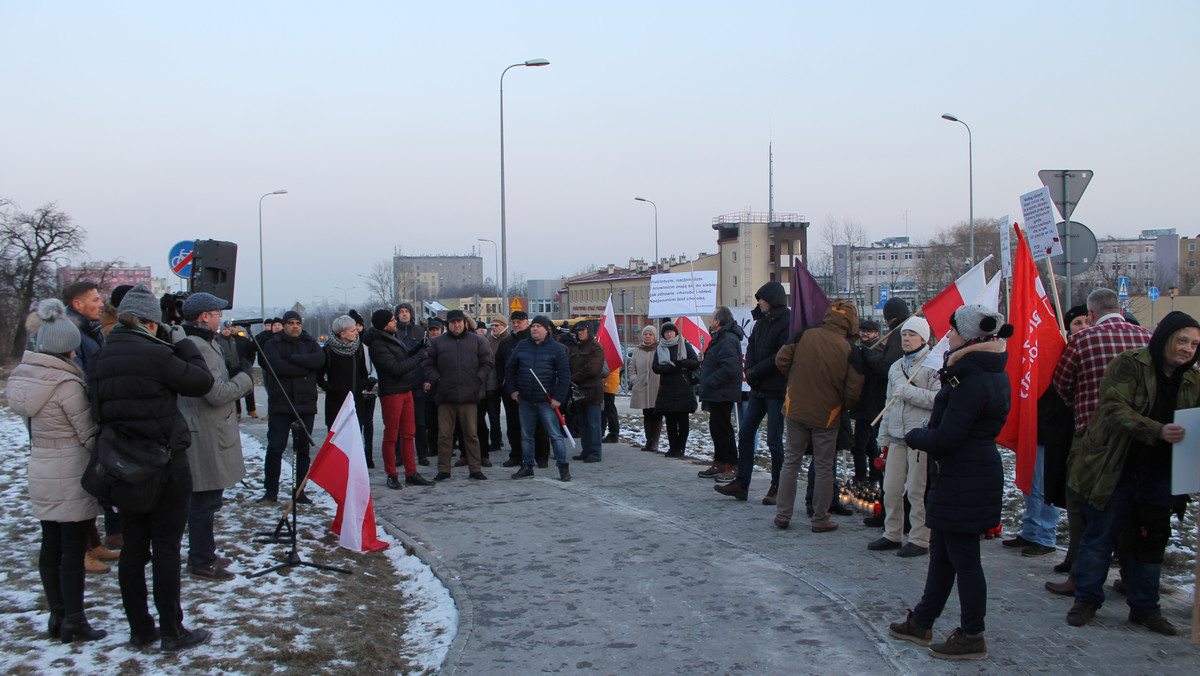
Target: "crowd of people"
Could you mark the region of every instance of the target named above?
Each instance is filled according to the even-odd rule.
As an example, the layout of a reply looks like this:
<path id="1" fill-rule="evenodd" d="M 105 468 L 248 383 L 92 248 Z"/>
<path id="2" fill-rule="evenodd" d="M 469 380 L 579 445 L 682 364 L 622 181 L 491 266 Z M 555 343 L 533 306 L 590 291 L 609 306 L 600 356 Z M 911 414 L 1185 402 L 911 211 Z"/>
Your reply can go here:
<path id="1" fill-rule="evenodd" d="M 375 468 L 374 425 L 377 398 L 384 428 L 379 452 L 388 490 L 450 481 L 459 466 L 478 482 L 507 438 L 512 479 L 528 479 L 554 459 L 560 481 L 571 481 L 570 462 L 602 463 L 603 445 L 619 439 L 615 397 L 622 375 L 609 367 L 594 320 L 562 325 L 519 311 L 482 322 L 458 309 L 421 323 L 410 304 L 336 317 L 323 343 L 308 333 L 295 310 L 267 320 L 253 339 L 223 317 L 230 303 L 207 293 L 192 293 L 171 309 L 142 286 L 118 288 L 105 303 L 94 283 L 78 281 L 39 305 L 30 326 L 30 347 L 8 381 L 8 402 L 30 427 L 29 493 L 43 532 L 39 569 L 50 611 L 48 634 L 65 642 L 103 638 L 83 614 L 84 573 L 118 557 L 120 587 L 133 647 L 178 651 L 207 641 L 208 631 L 185 628 L 179 601 L 183 534 L 188 533 L 187 574 L 213 583 L 232 579 L 231 560 L 217 552 L 215 522 L 225 491 L 246 477 L 237 420 L 260 415 L 254 398 L 253 365 L 257 361 L 267 396 L 267 438 L 261 504 L 280 500 L 282 462 L 290 441 L 294 456 L 289 499 L 302 504 L 320 392 L 327 428 L 348 399 L 356 406 L 368 468 Z M 645 326 L 624 365 L 632 409 L 641 411 L 646 438 L 640 450 L 684 458 L 693 414 L 703 406 L 714 453 L 710 466 L 698 473 L 723 495 L 747 501 L 764 420 L 771 481 L 762 503 L 773 507 L 775 527 L 791 528 L 800 473 L 810 455 L 805 505 L 812 533 L 830 533 L 850 511 L 840 504 L 835 468 L 839 450 L 850 450 L 856 484 L 882 486 L 882 509 L 864 523 L 883 530 L 865 548 L 930 559 L 923 595 L 890 635 L 928 647 L 936 658 L 968 659 L 985 657 L 986 581 L 980 557 L 980 537 L 1000 523 L 1004 473 L 996 442 L 1010 403 L 1004 317 L 980 305 L 963 305 L 953 314 L 943 363 L 926 362 L 934 340 L 929 323 L 896 297 L 884 304 L 885 335 L 850 302 L 834 299 L 820 324 L 793 334 L 783 285 L 771 281 L 758 290 L 748 332 L 723 305 L 708 318 L 709 337 L 697 350 L 671 321 Z M 1109 562 L 1116 553 L 1123 574 L 1114 587 L 1127 595 L 1130 622 L 1170 636 L 1177 631 L 1160 611 L 1158 589 L 1171 512 L 1180 508 L 1170 489 L 1170 446 L 1185 434 L 1172 413 L 1200 403 L 1200 370 L 1194 369 L 1200 324 L 1182 312 L 1169 313 L 1152 333 L 1126 318 L 1111 290 L 1098 289 L 1064 316 L 1068 345 L 1039 404 L 1037 460 L 1019 534 L 1001 543 L 1030 557 L 1054 554 L 1060 506 L 1068 513 L 1069 541 L 1065 560 L 1054 568 L 1069 577 L 1045 583 L 1047 591 L 1074 597 L 1066 622 L 1086 625 L 1101 607 Z M 115 439 L 141 440 L 165 448 L 170 456 L 147 509 L 117 509 L 79 485 L 98 447 Z M 943 643 L 933 643 L 932 627 L 957 584 L 962 622 Z M 145 567 L 151 563 L 157 624 L 149 612 Z M 578 439 L 578 454 L 569 457 L 567 436 Z M 432 480 L 418 471 L 436 461 Z"/>

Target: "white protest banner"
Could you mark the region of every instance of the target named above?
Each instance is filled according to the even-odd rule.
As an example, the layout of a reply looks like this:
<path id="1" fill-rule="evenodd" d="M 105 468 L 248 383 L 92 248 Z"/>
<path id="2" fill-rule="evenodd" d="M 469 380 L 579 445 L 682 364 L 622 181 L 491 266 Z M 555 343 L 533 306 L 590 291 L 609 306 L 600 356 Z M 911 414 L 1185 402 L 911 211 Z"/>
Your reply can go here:
<path id="1" fill-rule="evenodd" d="M 1022 195 L 1020 199 L 1027 237 L 1034 262 L 1063 253 L 1062 244 L 1058 236 L 1053 202 L 1048 188 L 1044 187 Z"/>
<path id="2" fill-rule="evenodd" d="M 1000 242 L 1000 252 L 1001 270 L 1002 278 L 1007 279 L 1012 278 L 1013 275 L 1012 264 L 1011 239 L 1012 225 L 1007 214 L 1001 219 L 1002 227 Z"/>
<path id="3" fill-rule="evenodd" d="M 747 392 L 751 389 L 746 381 L 744 372 L 745 366 L 745 356 L 748 349 L 750 334 L 753 332 L 755 321 L 752 315 L 754 308 L 746 307 L 729 307 L 735 322 L 741 327 L 744 333 L 741 343 L 743 374 L 742 391 Z"/>
<path id="4" fill-rule="evenodd" d="M 1200 492 L 1200 408 L 1175 410 L 1174 422 L 1186 429 L 1183 441 L 1172 446 L 1171 494 L 1176 495 L 1184 495 Z"/>
<path id="5" fill-rule="evenodd" d="M 697 272 L 656 274 L 651 276 L 648 314 L 649 318 L 711 315 L 716 306 L 717 286 L 717 271 L 699 271 Z"/>

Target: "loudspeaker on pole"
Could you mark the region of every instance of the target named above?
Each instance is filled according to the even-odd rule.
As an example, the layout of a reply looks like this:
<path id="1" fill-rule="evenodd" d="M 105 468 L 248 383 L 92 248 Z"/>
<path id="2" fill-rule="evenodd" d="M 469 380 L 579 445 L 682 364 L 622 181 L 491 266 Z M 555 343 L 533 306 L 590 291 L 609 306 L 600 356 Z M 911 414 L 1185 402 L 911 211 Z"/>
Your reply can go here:
<path id="1" fill-rule="evenodd" d="M 192 274 L 189 283 L 189 291 L 193 293 L 206 292 L 230 302 L 231 307 L 234 301 L 234 293 L 237 245 L 231 242 L 212 240 L 195 240 L 193 252 Z"/>

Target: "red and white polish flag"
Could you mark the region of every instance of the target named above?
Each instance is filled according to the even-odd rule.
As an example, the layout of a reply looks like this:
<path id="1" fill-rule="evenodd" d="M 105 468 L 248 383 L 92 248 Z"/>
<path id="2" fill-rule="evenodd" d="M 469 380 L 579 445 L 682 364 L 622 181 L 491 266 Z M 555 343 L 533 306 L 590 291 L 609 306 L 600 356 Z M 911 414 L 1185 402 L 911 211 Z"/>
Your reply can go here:
<path id="1" fill-rule="evenodd" d="M 352 394 L 348 393 L 328 435 L 312 464 L 308 475 L 309 479 L 326 490 L 336 501 L 338 509 L 330 530 L 339 536 L 339 545 L 356 552 L 378 551 L 387 548 L 387 544 L 377 540 L 372 500 L 361 431 Z"/>
<path id="2" fill-rule="evenodd" d="M 711 341 L 711 336 L 707 329 L 700 323 L 687 316 L 682 316 L 675 321 L 676 325 L 682 338 L 692 345 L 696 352 L 701 353 Z"/>
<path id="3" fill-rule="evenodd" d="M 606 363 L 611 373 L 615 372 L 624 366 L 624 359 L 613 309 L 611 293 L 607 301 L 602 322 L 597 337 L 604 350 Z"/>
<path id="4" fill-rule="evenodd" d="M 988 284 L 983 266 L 993 256 L 989 255 L 961 276 L 952 284 L 924 305 L 922 310 L 935 337 L 942 338 L 950 328 L 950 318 L 957 309 L 965 304 L 978 302 Z"/>

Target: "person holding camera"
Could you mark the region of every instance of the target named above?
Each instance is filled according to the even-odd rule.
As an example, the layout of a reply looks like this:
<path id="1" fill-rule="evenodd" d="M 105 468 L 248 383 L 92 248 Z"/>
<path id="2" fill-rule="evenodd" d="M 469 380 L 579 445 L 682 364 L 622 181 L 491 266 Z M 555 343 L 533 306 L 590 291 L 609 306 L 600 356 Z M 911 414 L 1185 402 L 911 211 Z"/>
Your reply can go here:
<path id="1" fill-rule="evenodd" d="M 188 572 L 193 578 L 220 582 L 234 579 L 235 575 L 226 569 L 232 560 L 217 555 L 214 531 L 215 514 L 223 505 L 223 491 L 236 485 L 245 475 L 239 428 L 234 412 L 236 402 L 253 388 L 249 362 L 243 363 L 235 354 L 226 354 L 216 338 L 223 314 L 230 303 L 211 294 L 201 292 L 190 295 L 183 303 L 183 335 L 176 334 L 175 342 L 190 341 L 194 343 L 214 380 L 213 387 L 201 397 L 184 396 L 179 399 L 180 408 L 193 434 L 191 460 L 193 487 L 188 524 L 189 543 Z"/>
<path id="2" fill-rule="evenodd" d="M 182 341 L 174 345 L 158 336 L 161 316 L 159 302 L 145 285 L 139 283 L 124 296 L 118 309 L 118 320 L 103 348 L 90 363 L 89 392 L 93 413 L 103 438 L 107 431 L 124 439 L 161 445 L 169 451 L 165 481 L 156 499 L 145 512 L 124 510 L 124 545 L 120 554 L 119 582 L 123 603 L 132 634 L 130 645 L 140 650 L 161 639 L 160 648 L 167 653 L 202 644 L 211 636 L 208 631 L 185 629 L 180 602 L 181 541 L 188 517 L 193 485 L 187 450 L 191 444 L 191 432 L 178 404 L 178 396 L 201 397 L 211 390 L 215 380 L 194 341 Z M 159 629 L 148 611 L 145 565 L 152 561 L 155 604 L 159 614 Z"/>

